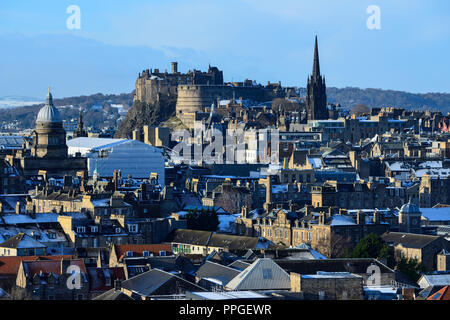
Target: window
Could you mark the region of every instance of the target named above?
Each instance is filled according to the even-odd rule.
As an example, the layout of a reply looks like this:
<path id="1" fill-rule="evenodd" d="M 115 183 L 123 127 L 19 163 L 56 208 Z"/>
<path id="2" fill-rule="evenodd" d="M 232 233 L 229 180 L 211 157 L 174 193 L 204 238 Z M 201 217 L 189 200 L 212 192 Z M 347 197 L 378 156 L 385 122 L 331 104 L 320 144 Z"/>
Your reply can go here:
<path id="1" fill-rule="evenodd" d="M 133 256 L 133 252 L 131 251 L 127 251 L 126 254 L 127 257 L 132 257 Z"/>
<path id="2" fill-rule="evenodd" d="M 85 233 L 86 229 L 84 226 L 78 226 L 76 230 L 77 230 L 77 233 Z"/>
<path id="3" fill-rule="evenodd" d="M 121 228 L 115 228 L 115 233 L 117 234 L 121 233 Z"/>
<path id="4" fill-rule="evenodd" d="M 136 233 L 138 230 L 138 225 L 136 224 L 128 224 L 128 231 L 134 233 Z"/>
<path id="5" fill-rule="evenodd" d="M 143 251 L 143 255 L 144 257 L 148 257 L 150 255 L 149 251 Z"/>
<path id="6" fill-rule="evenodd" d="M 94 233 L 98 232 L 98 226 L 92 226 L 91 228 L 91 232 Z"/>
<path id="7" fill-rule="evenodd" d="M 263 279 L 271 279 L 273 278 L 272 271 L 271 269 L 264 268 L 262 269 Z"/>

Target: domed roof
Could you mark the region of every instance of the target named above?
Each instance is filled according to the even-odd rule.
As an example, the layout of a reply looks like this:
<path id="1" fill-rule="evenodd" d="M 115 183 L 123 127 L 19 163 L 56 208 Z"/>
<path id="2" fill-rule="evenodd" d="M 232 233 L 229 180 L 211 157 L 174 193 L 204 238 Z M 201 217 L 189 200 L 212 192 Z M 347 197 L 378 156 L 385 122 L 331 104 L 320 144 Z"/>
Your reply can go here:
<path id="1" fill-rule="evenodd" d="M 43 108 L 41 108 L 38 114 L 36 122 L 44 122 L 55 123 L 62 122 L 62 119 L 60 113 L 57 108 L 53 106 L 52 96 L 50 92 L 50 87 L 48 93 L 47 97 L 46 104 Z"/>
<path id="2" fill-rule="evenodd" d="M 419 207 L 416 205 L 410 202 L 407 202 L 409 203 L 403 205 L 400 210 L 401 213 L 407 213 L 405 214 L 414 213 L 420 213 Z"/>

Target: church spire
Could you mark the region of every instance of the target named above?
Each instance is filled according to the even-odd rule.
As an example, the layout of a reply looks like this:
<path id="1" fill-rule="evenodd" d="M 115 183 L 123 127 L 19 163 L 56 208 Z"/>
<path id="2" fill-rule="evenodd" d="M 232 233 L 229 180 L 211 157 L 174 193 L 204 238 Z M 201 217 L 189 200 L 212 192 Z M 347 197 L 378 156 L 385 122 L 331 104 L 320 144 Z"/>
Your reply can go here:
<path id="1" fill-rule="evenodd" d="M 319 60 L 318 47 L 317 34 L 315 37 L 315 44 L 314 55 L 313 72 L 312 74 L 313 78 L 318 78 L 316 77 L 320 76 L 320 69 Z"/>

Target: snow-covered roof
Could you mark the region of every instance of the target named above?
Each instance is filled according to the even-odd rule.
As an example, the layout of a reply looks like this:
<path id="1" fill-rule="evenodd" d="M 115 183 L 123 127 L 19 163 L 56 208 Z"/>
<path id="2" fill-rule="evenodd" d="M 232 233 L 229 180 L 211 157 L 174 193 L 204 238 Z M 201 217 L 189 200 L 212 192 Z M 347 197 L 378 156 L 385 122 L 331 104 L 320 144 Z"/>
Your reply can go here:
<path id="1" fill-rule="evenodd" d="M 111 147 L 128 141 L 128 139 L 122 139 L 102 138 L 79 137 L 79 138 L 72 139 L 66 142 L 68 147 L 84 148 L 93 150 L 97 150 Z"/>
<path id="2" fill-rule="evenodd" d="M 322 168 L 323 164 L 322 163 L 322 159 L 317 157 L 317 158 L 312 157 L 308 157 L 308 162 L 312 164 L 313 168 Z"/>
<path id="3" fill-rule="evenodd" d="M 354 220 L 351 216 L 345 215 L 333 215 L 332 217 L 332 221 L 330 225 L 335 226 L 354 225 L 356 224 Z"/>
<path id="4" fill-rule="evenodd" d="M 424 218 L 429 221 L 450 221 L 450 207 L 440 207 L 438 208 L 420 208 L 423 218 Z"/>
<path id="5" fill-rule="evenodd" d="M 235 221 L 236 218 L 241 216 L 241 214 L 231 214 L 229 215 L 218 215 L 219 222 L 218 229 L 219 231 L 224 232 L 231 232 L 234 230 L 233 225 Z"/>

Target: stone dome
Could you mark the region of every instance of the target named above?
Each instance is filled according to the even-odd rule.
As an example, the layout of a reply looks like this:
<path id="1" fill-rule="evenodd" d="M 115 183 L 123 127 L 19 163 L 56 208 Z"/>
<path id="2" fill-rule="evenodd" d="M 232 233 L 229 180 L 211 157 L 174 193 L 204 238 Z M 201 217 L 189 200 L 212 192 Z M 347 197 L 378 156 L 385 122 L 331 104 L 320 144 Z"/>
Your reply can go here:
<path id="1" fill-rule="evenodd" d="M 47 96 L 46 105 L 42 108 L 40 110 L 38 114 L 36 122 L 58 123 L 63 121 L 62 120 L 60 113 L 57 108 L 53 106 L 52 96 L 49 89 L 48 95 Z"/>
<path id="2" fill-rule="evenodd" d="M 416 205 L 410 202 L 408 203 L 403 205 L 400 210 L 401 213 L 404 213 L 408 214 L 413 213 L 420 213 L 419 207 Z"/>

